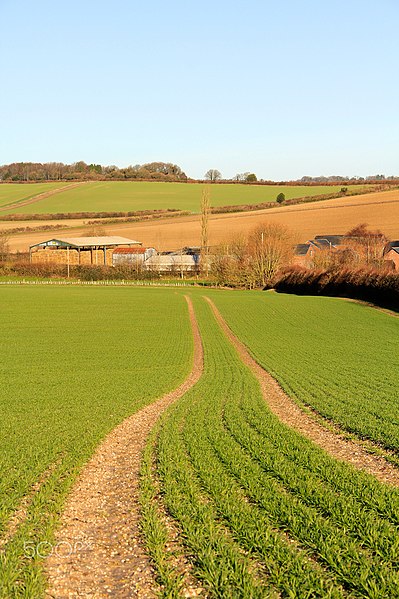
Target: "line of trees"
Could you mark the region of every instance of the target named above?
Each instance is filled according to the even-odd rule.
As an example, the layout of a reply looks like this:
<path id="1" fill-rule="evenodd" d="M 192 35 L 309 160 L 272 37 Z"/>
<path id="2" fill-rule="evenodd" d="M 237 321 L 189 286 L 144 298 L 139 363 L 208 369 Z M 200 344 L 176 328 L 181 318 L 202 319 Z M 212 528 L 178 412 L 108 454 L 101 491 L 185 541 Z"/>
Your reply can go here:
<path id="1" fill-rule="evenodd" d="M 108 166 L 103 166 L 99 164 L 88 164 L 82 161 L 69 164 L 58 162 L 43 163 L 21 162 L 0 166 L 0 180 L 8 182 L 57 181 L 88 180 L 144 180 L 167 181 L 187 181 L 187 176 L 179 166 L 175 164 L 162 162 L 153 162 L 140 165 L 132 165 L 125 168 L 120 168 L 114 165 Z"/>
<path id="2" fill-rule="evenodd" d="M 59 162 L 38 163 L 34 162 L 20 162 L 0 166 L 0 181 L 7 182 L 24 182 L 94 180 L 148 180 L 178 182 L 197 182 L 193 179 L 189 179 L 180 166 L 167 162 L 155 162 L 132 165 L 121 169 L 115 165 L 88 164 L 82 160 L 71 164 L 66 164 Z M 267 185 L 328 185 L 339 183 L 353 184 L 376 183 L 391 185 L 399 182 L 399 177 L 380 175 L 365 177 L 353 177 L 331 176 L 312 177 L 306 176 L 296 180 L 276 181 L 259 179 L 255 173 L 249 172 L 238 173 L 230 179 L 224 178 L 219 169 L 211 168 L 204 174 L 204 180 L 211 182 L 257 183 Z"/>

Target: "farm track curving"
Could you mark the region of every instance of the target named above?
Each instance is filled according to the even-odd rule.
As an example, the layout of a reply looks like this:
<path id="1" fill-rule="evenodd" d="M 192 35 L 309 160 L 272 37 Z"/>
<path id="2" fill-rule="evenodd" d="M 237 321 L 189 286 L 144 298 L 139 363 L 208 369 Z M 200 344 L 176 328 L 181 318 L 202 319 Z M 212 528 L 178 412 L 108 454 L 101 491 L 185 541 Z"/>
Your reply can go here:
<path id="1" fill-rule="evenodd" d="M 9 211 L 14 208 L 18 208 L 33 204 L 59 193 L 87 184 L 84 182 L 79 182 L 70 184 L 38 194 L 25 200 L 13 202 L 0 208 L 0 212 Z"/>
<path id="2" fill-rule="evenodd" d="M 260 384 L 263 395 L 270 408 L 283 423 L 294 429 L 314 442 L 335 458 L 348 463 L 357 468 L 375 476 L 379 481 L 399 488 L 399 469 L 394 466 L 382 457 L 370 453 L 362 446 L 354 441 L 350 441 L 344 438 L 339 433 L 329 430 L 303 411 L 284 391 L 273 377 L 259 365 L 249 352 L 247 348 L 234 334 L 211 299 L 204 297 L 211 306 L 220 326 L 239 354 L 241 359 L 254 373 Z"/>
<path id="3" fill-rule="evenodd" d="M 194 358 L 191 373 L 179 387 L 141 410 L 127 419 L 107 436 L 79 477 L 70 495 L 62 517 L 61 526 L 57 534 L 57 552 L 47 559 L 46 568 L 48 583 L 47 596 L 58 599 L 81 597 L 99 598 L 106 597 L 132 597 L 149 598 L 158 595 L 153 569 L 140 535 L 139 476 L 142 455 L 148 435 L 162 413 L 166 408 L 185 394 L 200 379 L 203 369 L 203 351 L 201 338 L 191 300 L 186 296 L 194 339 Z"/>

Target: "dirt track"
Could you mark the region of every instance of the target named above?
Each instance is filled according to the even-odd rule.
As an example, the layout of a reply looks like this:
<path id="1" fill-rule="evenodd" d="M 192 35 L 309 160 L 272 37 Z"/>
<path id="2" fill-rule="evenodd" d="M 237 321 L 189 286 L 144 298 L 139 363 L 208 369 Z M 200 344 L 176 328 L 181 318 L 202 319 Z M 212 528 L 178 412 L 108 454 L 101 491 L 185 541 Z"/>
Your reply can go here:
<path id="1" fill-rule="evenodd" d="M 194 338 L 194 359 L 191 373 L 179 387 L 130 417 L 108 435 L 80 475 L 69 497 L 57 536 L 57 550 L 47 561 L 46 568 L 48 580 L 48 597 L 56 599 L 83 597 L 93 599 L 112 597 L 120 599 L 130 597 L 151 598 L 156 596 L 153 570 L 140 537 L 139 526 L 139 501 L 138 494 L 140 462 L 147 436 L 162 412 L 192 387 L 200 378 L 203 368 L 203 353 L 201 339 L 191 301 L 186 296 Z"/>
<path id="2" fill-rule="evenodd" d="M 359 223 L 368 223 L 371 227 L 380 229 L 390 238 L 399 239 L 399 190 L 390 191 L 337 199 L 251 212 L 212 215 L 209 226 L 210 244 L 218 244 L 240 234 L 246 233 L 260 222 L 265 221 L 279 222 L 289 227 L 296 233 L 298 242 L 302 242 L 319 234 L 342 234 Z M 161 251 L 179 248 L 185 245 L 199 245 L 201 231 L 199 215 L 156 220 L 151 223 L 144 222 L 107 225 L 103 227 L 107 234 L 118 235 L 140 240 L 147 246 L 153 246 Z M 41 241 L 50 235 L 56 235 L 53 231 L 48 233 L 42 232 L 14 235 L 10 241 L 11 251 L 27 251 L 30 245 Z M 68 229 L 68 235 L 81 236 L 86 227 Z"/>
<path id="3" fill-rule="evenodd" d="M 355 442 L 349 441 L 324 427 L 306 413 L 291 399 L 286 394 L 273 377 L 258 364 L 250 354 L 246 347 L 233 333 L 210 298 L 205 298 L 211 306 L 216 318 L 226 335 L 238 352 L 243 362 L 253 371 L 259 382 L 265 399 L 270 408 L 283 423 L 294 429 L 327 451 L 332 457 L 350 464 L 359 470 L 363 470 L 373 475 L 379 480 L 384 483 L 399 487 L 399 469 L 388 462 L 383 458 L 368 452 L 360 445 Z"/>
<path id="4" fill-rule="evenodd" d="M 14 202 L 0 208 L 0 212 L 9 212 L 14 209 L 18 209 L 25 206 L 38 202 L 51 196 L 85 184 L 84 182 L 78 182 L 76 183 L 71 183 L 62 187 L 43 192 L 25 200 L 21 201 Z"/>

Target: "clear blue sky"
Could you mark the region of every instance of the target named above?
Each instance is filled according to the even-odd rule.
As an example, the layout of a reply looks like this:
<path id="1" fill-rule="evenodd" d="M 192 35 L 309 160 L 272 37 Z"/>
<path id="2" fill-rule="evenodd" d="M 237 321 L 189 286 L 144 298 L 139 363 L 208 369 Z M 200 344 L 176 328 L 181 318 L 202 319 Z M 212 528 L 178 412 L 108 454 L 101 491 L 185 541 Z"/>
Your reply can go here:
<path id="1" fill-rule="evenodd" d="M 82 161 L 123 166 L 157 160 L 176 162 L 191 176 L 201 177 L 208 168 L 218 168 L 226 178 L 243 171 L 253 171 L 261 178 L 284 179 L 323 174 L 363 175 L 380 173 L 399 175 L 399 2 L 395 0 L 312 0 L 182 1 L 86 0 L 54 1 L 0 0 L 1 18 L 0 50 L 1 82 L 0 107 L 0 164 L 16 161 Z"/>

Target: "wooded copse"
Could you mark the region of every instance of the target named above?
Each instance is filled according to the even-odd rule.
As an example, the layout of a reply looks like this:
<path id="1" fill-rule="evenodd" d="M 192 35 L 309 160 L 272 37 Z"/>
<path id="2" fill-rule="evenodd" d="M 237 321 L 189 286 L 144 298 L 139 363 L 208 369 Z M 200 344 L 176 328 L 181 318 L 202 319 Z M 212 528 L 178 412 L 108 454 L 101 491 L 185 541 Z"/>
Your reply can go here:
<path id="1" fill-rule="evenodd" d="M 162 162 L 155 162 L 143 164 L 131 165 L 125 168 L 120 168 L 114 165 L 106 166 L 98 164 L 86 164 L 83 160 L 70 164 L 66 164 L 59 162 L 41 163 L 21 162 L 0 166 L 0 180 L 7 182 L 23 182 L 44 181 L 75 180 L 149 180 L 174 182 L 179 181 L 187 181 L 187 176 L 179 166 L 175 164 Z"/>

